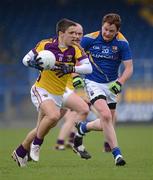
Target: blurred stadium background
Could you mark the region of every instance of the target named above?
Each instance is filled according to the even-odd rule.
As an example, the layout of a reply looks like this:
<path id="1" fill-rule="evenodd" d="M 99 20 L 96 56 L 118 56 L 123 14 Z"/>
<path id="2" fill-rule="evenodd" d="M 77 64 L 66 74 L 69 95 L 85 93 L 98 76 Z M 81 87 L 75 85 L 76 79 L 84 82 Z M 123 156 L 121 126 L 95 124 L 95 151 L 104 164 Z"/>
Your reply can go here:
<path id="1" fill-rule="evenodd" d="M 101 29 L 101 21 L 104 14 L 111 12 L 120 13 L 122 20 L 122 26 L 121 31 L 128 39 L 133 52 L 134 68 L 134 73 L 132 77 L 126 85 L 120 98 L 120 102 L 118 108 L 118 122 L 153 122 L 153 42 L 153 0 L 119 0 L 115 1 L 111 0 L 104 1 L 96 0 L 90 0 L 86 1 L 78 0 L 42 0 L 32 1 L 28 0 L 24 1 L 16 0 L 7 0 L 1 1 L 0 10 L 0 127 L 27 126 L 31 126 L 31 123 L 35 122 L 36 115 L 36 111 L 31 102 L 30 97 L 30 88 L 36 77 L 38 72 L 29 68 L 24 67 L 21 61 L 24 55 L 38 42 L 42 39 L 48 38 L 55 34 L 55 23 L 61 18 L 65 17 L 76 21 L 82 24 L 84 28 L 84 33 L 87 33 Z"/>

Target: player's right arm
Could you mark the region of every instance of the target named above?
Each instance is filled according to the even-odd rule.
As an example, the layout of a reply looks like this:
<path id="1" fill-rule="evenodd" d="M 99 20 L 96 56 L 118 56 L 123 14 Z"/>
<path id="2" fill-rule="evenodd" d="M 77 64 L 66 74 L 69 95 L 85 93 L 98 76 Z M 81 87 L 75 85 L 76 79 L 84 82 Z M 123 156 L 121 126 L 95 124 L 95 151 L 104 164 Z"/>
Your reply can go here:
<path id="1" fill-rule="evenodd" d="M 93 40 L 97 38 L 100 32 L 98 31 L 94 32 L 89 34 L 87 34 L 84 36 L 83 37 L 81 40 L 81 43 L 80 44 L 82 48 L 83 48 L 85 52 L 88 51 L 93 41 Z"/>
<path id="2" fill-rule="evenodd" d="M 22 61 L 25 66 L 28 66 L 39 70 L 43 70 L 43 69 L 40 65 L 43 63 L 41 62 L 40 61 L 41 58 L 36 57 L 38 56 L 38 52 L 40 52 L 40 51 L 45 49 L 46 44 L 48 44 L 52 42 L 52 39 L 47 39 L 49 40 L 43 40 L 38 43 L 35 48 L 29 51 L 24 57 Z"/>
<path id="3" fill-rule="evenodd" d="M 39 57 L 38 59 L 37 55 L 39 54 L 35 54 L 32 50 L 28 52 L 24 57 L 22 61 L 25 66 L 28 66 L 39 70 L 43 70 L 43 68 L 41 66 L 42 62 L 38 61 L 42 58 Z"/>
<path id="4" fill-rule="evenodd" d="M 33 51 L 31 49 L 24 57 L 22 61 L 25 66 L 28 66 L 28 62 L 34 60 L 35 55 Z"/>

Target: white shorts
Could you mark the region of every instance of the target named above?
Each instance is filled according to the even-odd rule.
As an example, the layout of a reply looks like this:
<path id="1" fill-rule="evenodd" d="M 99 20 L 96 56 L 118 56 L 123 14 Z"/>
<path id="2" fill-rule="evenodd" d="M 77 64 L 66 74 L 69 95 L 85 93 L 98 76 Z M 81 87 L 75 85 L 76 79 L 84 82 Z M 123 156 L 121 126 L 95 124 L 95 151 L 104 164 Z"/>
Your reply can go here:
<path id="1" fill-rule="evenodd" d="M 58 107 L 61 108 L 62 106 L 63 100 L 63 96 L 61 95 L 54 95 L 50 93 L 44 89 L 39 87 L 33 86 L 32 85 L 31 92 L 31 98 L 32 102 L 36 107 L 38 111 L 39 108 L 41 103 L 46 100 L 53 100 Z"/>
<path id="2" fill-rule="evenodd" d="M 63 95 L 63 105 L 66 103 L 67 99 L 67 98 L 75 91 L 68 88 L 67 86 Z"/>
<path id="3" fill-rule="evenodd" d="M 113 94 L 109 89 L 109 87 L 110 83 L 111 83 L 113 82 L 108 83 L 99 83 L 86 79 L 85 78 L 86 90 L 87 91 L 90 101 L 99 96 L 102 95 L 106 97 L 107 104 L 113 103 L 117 103 L 117 95 Z"/>

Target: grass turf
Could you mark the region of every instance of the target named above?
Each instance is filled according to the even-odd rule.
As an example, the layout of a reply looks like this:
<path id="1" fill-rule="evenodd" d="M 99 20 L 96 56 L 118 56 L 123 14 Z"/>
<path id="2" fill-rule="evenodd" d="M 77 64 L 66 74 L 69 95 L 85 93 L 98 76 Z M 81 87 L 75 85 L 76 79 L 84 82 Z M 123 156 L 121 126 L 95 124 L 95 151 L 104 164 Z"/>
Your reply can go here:
<path id="1" fill-rule="evenodd" d="M 59 151 L 53 150 L 53 146 L 55 145 L 56 139 L 59 129 L 55 128 L 49 133 L 45 139 L 44 143 L 41 150 L 40 163 L 29 162 L 27 167 L 23 168 L 19 168 L 16 164 L 11 158 L 11 154 L 14 148 L 22 141 L 29 129 L 0 129 L 0 180 L 57 180 L 124 180 L 153 180 L 153 143 L 152 139 L 153 135 L 153 126 L 137 125 L 129 126 L 118 126 L 116 130 L 117 132 L 118 140 L 124 156 L 127 162 L 127 165 L 123 167 L 116 167 L 111 153 L 102 153 L 103 135 L 99 132 L 92 132 L 87 135 L 84 139 L 84 143 L 91 154 L 93 159 L 87 160 L 82 159 L 78 156 L 71 150 Z"/>

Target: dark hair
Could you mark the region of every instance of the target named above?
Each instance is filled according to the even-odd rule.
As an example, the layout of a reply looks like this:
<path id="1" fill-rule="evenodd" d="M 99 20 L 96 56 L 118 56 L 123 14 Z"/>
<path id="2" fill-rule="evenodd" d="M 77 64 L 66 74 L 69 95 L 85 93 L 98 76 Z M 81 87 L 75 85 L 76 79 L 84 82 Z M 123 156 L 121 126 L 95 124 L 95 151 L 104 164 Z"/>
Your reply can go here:
<path id="1" fill-rule="evenodd" d="M 121 25 L 121 19 L 120 15 L 113 13 L 108 13 L 110 14 L 106 14 L 103 18 L 102 23 L 102 25 L 106 22 L 112 25 L 113 23 L 116 27 L 118 31 L 119 30 Z"/>
<path id="2" fill-rule="evenodd" d="M 61 19 L 61 20 L 57 22 L 56 27 L 56 32 L 58 36 L 59 31 L 64 32 L 71 26 L 76 26 L 76 23 L 75 22 L 65 18 Z"/>

